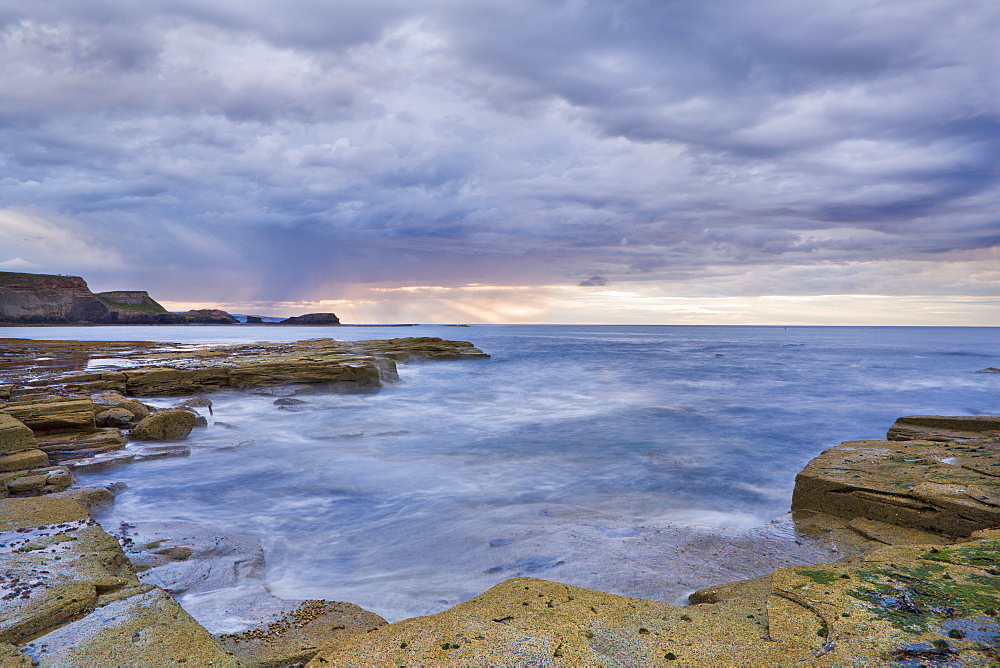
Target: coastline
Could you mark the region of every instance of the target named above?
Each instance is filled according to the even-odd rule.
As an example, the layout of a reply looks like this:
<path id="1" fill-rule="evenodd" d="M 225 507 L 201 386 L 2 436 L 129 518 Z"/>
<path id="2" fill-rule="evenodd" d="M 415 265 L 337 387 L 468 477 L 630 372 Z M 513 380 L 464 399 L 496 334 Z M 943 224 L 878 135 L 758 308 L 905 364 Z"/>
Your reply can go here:
<path id="1" fill-rule="evenodd" d="M 814 536 L 818 533 L 825 533 L 829 536 L 833 536 L 833 542 L 835 545 L 839 544 L 843 546 L 849 543 L 848 538 L 855 540 L 854 536 L 863 535 L 866 531 L 869 536 L 876 535 L 881 535 L 884 539 L 887 535 L 888 529 L 872 524 L 856 523 L 854 527 L 850 526 L 850 521 L 846 522 L 831 520 L 822 520 L 828 524 L 818 523 L 815 517 L 808 521 L 800 519 L 797 523 L 793 517 L 789 517 L 784 520 L 784 525 L 780 522 L 773 527 L 775 535 L 770 537 L 771 544 L 777 548 L 790 545 L 795 543 L 794 532 L 798 531 L 803 536 Z M 457 661 L 465 660 L 469 660 L 470 654 L 470 650 L 465 640 L 445 643 L 443 641 L 436 646 L 433 644 L 443 637 L 440 630 L 436 631 L 437 636 L 432 635 L 426 635 L 419 639 L 412 637 L 412 629 L 405 632 L 410 634 L 410 640 L 402 640 L 396 641 L 396 637 L 403 637 L 398 635 L 400 627 L 396 625 L 390 625 L 383 630 L 372 633 L 379 634 L 386 634 L 391 635 L 392 640 L 383 642 L 382 649 L 387 652 L 394 647 L 400 650 L 410 650 L 407 652 L 397 652 L 397 654 L 409 656 L 411 661 L 413 660 L 413 652 L 418 650 L 425 653 L 433 651 L 435 653 L 430 655 L 425 655 L 425 660 L 445 661 L 451 658 Z M 498 585 L 499 589 L 491 595 L 489 592 L 480 597 L 478 602 L 488 606 L 501 605 L 507 605 L 510 601 L 504 602 L 511 596 L 512 588 L 527 587 L 535 594 L 535 588 L 541 587 L 539 595 L 534 598 L 545 599 L 546 604 L 542 609 L 537 611 L 543 615 L 547 614 L 551 614 L 551 610 L 555 607 L 558 602 L 552 595 L 552 590 L 549 584 L 540 585 L 539 583 L 544 581 L 526 579 L 508 581 L 508 583 L 517 583 L 511 584 Z M 323 656 L 331 657 L 324 660 L 331 661 L 335 663 L 343 660 L 348 656 L 354 657 L 354 660 L 359 660 L 362 656 L 370 658 L 373 657 L 370 646 L 363 651 L 370 654 L 356 654 L 362 650 L 355 646 L 352 649 L 352 643 L 345 640 L 336 640 L 335 642 L 331 641 L 331 645 L 337 644 L 339 648 L 335 650 L 331 649 L 321 656 L 317 661 L 323 660 Z M 550 640 L 542 637 L 553 630 L 551 624 L 547 626 L 543 625 L 538 627 L 537 623 L 533 628 L 532 633 L 539 637 L 540 647 L 544 645 L 551 653 L 546 656 L 553 657 L 559 657 L 555 652 L 561 652 L 562 656 L 567 657 L 572 653 L 570 644 L 567 642 L 562 642 L 563 648 L 561 650 L 550 642 Z M 584 593 L 589 590 L 581 590 L 577 591 L 574 587 L 575 594 L 570 595 L 573 600 L 579 600 L 590 599 L 603 601 L 602 605 L 610 605 L 614 606 L 627 605 L 640 605 L 637 603 L 622 603 L 621 600 L 630 601 L 636 601 L 639 599 L 627 599 L 606 594 L 600 594 L 596 592 Z M 636 631 L 638 638 L 630 638 L 630 640 L 648 641 L 657 640 L 654 636 L 663 630 L 654 627 L 652 622 L 646 621 L 647 626 L 641 626 L 640 629 L 646 629 L 647 633 L 642 633 L 642 631 Z M 474 616 L 476 608 L 470 604 L 461 604 L 451 611 L 447 611 L 441 615 L 450 615 L 448 623 L 453 625 L 457 623 L 455 619 L 456 610 L 462 614 Z M 727 600 L 725 595 L 719 593 L 721 590 L 716 586 L 714 594 L 702 594 L 703 602 L 707 605 L 716 605 Z M 97 379 L 83 380 L 77 377 L 76 382 L 64 377 L 67 382 L 60 384 L 64 387 L 69 383 L 73 382 L 80 383 L 92 383 L 96 382 L 111 383 L 120 382 L 120 379 L 112 378 L 101 378 Z M 479 643 L 481 645 L 488 645 L 494 648 L 488 651 L 501 651 L 497 649 L 504 647 L 503 641 L 499 640 Z M 921 534 L 919 531 L 916 533 L 905 534 L 911 543 L 915 539 L 921 539 L 928 540 L 928 535 L 925 533 Z M 370 645 L 378 635 L 373 635 L 365 634 L 366 644 Z M 756 547 L 763 544 L 759 542 L 751 545 L 747 551 L 752 553 Z M 403 624 L 405 629 L 412 627 L 413 620 L 408 620 L 410 625 L 406 626 L 407 622 L 400 622 L 396 624 Z M 572 614 L 579 615 L 585 615 L 586 611 L 574 608 L 576 611 Z M 740 600 L 743 601 L 740 605 L 746 606 L 746 595 L 740 594 Z M 381 655 L 385 660 L 389 660 L 390 656 L 394 657 L 397 655 L 390 652 L 389 654 Z M 706 597 L 715 596 L 718 600 L 714 603 L 710 603 Z M 869 541 L 873 540 L 877 543 L 883 545 L 888 544 L 883 540 L 869 539 Z M 520 607 L 532 608 L 532 615 L 536 612 L 533 605 L 524 605 Z M 668 612 L 673 606 L 668 606 L 664 608 L 656 608 L 656 610 L 663 610 Z M 788 540 L 789 536 L 782 534 L 787 534 L 790 529 L 793 532 L 791 540 Z M 656 658 L 651 655 L 647 657 L 651 663 Z M 191 374 L 195 376 L 198 369 L 191 369 Z M 808 508 L 799 508 L 799 512 L 807 512 Z M 494 624 L 508 624 L 508 622 L 498 622 L 494 620 Z M 399 643 L 407 643 L 407 647 L 399 647 Z M 952 437 L 967 440 L 968 436 Z M 641 605 L 651 605 L 652 602 L 645 601 Z M 450 648 L 444 649 L 441 645 L 448 644 Z M 590 647 L 594 643 L 585 642 L 584 644 Z M 858 532 L 858 526 L 862 526 L 862 531 Z M 926 435 L 935 436 L 932 431 Z M 526 632 L 522 626 L 519 632 Z M 487 635 L 483 635 L 484 640 L 490 637 Z M 123 389 L 128 389 L 127 381 Z M 708 634 L 704 637 L 710 638 L 712 634 Z M 164 344 L 155 344 L 160 348 Z M 524 601 L 519 601 L 515 603 L 519 605 Z M 583 651 L 581 647 L 574 651 Z M 450 647 L 451 644 L 456 644 L 454 648 Z M 505 615 L 499 615 L 497 619 L 501 618 Z M 485 633 L 485 631 L 477 631 L 477 633 Z M 585 658 L 581 653 L 581 661 Z M 204 383 L 204 377 L 199 382 Z M 877 523 L 880 520 L 870 520 Z M 488 656 L 503 656 L 492 654 Z M 663 606 L 666 604 L 656 604 L 655 605 Z M 938 439 L 943 436 L 937 434 Z M 37 388 L 41 386 L 28 386 Z M 463 637 L 469 635 L 462 633 Z M 828 655 L 829 651 L 823 650 Z M 803 530 L 797 527 L 805 527 Z M 356 652 L 352 655 L 348 652 Z M 940 541 L 934 544 L 941 544 Z M 666 613 L 660 616 L 667 616 Z M 812 648 L 808 651 L 815 651 Z M 733 558 L 738 560 L 738 556 Z M 703 643 L 708 641 L 703 639 Z M 547 604 L 552 603 L 551 607 Z M 682 622 L 684 620 L 678 617 Z M 45 498 L 43 497 L 34 497 L 37 498 Z M 716 610 L 722 609 L 717 607 Z M 564 587 L 562 584 L 558 586 Z M 853 553 L 858 555 L 858 552 Z M 785 541 L 783 544 L 781 540 Z M 106 389 L 101 391 L 107 391 Z M 701 623 L 699 618 L 699 624 Z"/>

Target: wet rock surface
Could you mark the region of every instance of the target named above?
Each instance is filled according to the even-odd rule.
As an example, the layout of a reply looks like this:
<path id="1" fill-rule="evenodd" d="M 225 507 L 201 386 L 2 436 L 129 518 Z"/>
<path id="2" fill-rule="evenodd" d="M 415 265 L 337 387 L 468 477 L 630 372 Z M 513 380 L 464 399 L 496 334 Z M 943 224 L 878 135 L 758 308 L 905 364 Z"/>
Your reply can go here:
<path id="1" fill-rule="evenodd" d="M 236 665 L 215 639 L 179 607 L 166 591 L 139 581 L 117 541 L 103 530 L 80 504 L 70 498 L 45 497 L 0 500 L 0 597 L 4 603 L 0 620 L 0 642 L 20 646 L 23 653 L 43 665 L 161 665 L 182 660 L 203 664 Z"/>
<path id="2" fill-rule="evenodd" d="M 265 666 L 285 666 L 307 661 L 322 648 L 342 639 L 385 625 L 385 620 L 350 603 L 318 600 L 283 600 L 271 594 L 264 583 L 265 565 L 264 552 L 259 542 L 251 536 L 225 533 L 193 523 L 171 521 L 167 522 L 143 522 L 121 526 L 116 533 L 141 580 L 161 587 L 175 596 L 186 610 L 217 636 L 222 644 L 241 662 Z"/>

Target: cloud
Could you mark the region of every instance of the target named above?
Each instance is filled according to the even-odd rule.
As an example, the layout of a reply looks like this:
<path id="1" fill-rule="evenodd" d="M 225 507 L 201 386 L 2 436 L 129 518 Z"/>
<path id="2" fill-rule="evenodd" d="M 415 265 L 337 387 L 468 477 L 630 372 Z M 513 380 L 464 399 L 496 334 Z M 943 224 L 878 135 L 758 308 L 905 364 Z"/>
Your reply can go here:
<path id="1" fill-rule="evenodd" d="M 579 286 L 587 287 L 600 286 L 605 286 L 609 284 L 608 280 L 604 276 L 595 275 L 590 277 L 579 282 Z"/>
<path id="2" fill-rule="evenodd" d="M 0 269 L 7 271 L 28 270 L 35 269 L 39 269 L 43 266 L 32 262 L 31 262 L 20 257 L 16 257 L 11 259 L 0 262 Z"/>
<path id="3" fill-rule="evenodd" d="M 860 0 L 822 5 L 783 0 L 695 3 L 638 0 L 626 3 L 397 0 L 269 4 L 217 0 L 141 3 L 10 0 L 0 7 L 0 199 L 10 211 L 30 211 L 46 242 L 0 241 L 0 256 L 25 259 L 56 273 L 92 272 L 100 287 L 147 286 L 167 299 L 289 303 L 345 297 L 357 285 L 570 285 L 589 275 L 619 285 L 660 283 L 721 290 L 776 289 L 791 275 L 817 276 L 803 285 L 843 281 L 843 266 L 937 266 L 955 252 L 987 251 L 999 244 L 995 156 L 1000 150 L 998 5 L 986 0 Z M 932 270 L 894 275 L 894 294 L 928 294 L 937 290 Z M 500 309 L 488 318 L 521 317 Z M 753 275 L 746 284 L 720 277 Z"/>

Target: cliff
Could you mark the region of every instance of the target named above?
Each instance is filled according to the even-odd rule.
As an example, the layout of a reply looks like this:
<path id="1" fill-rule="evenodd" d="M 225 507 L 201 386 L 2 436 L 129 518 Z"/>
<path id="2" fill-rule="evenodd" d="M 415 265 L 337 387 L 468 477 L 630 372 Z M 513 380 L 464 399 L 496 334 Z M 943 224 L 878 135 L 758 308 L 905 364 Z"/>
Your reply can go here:
<path id="1" fill-rule="evenodd" d="M 109 318 L 107 322 L 127 324 L 184 324 L 188 321 L 183 315 L 170 313 L 161 305 L 150 297 L 146 291 L 110 291 L 96 294 L 96 297 L 109 309 Z"/>
<path id="2" fill-rule="evenodd" d="M 198 312 L 187 316 L 169 312 L 145 291 L 113 291 L 94 294 L 89 288 L 85 280 L 79 277 L 9 272 L 0 272 L 0 322 L 31 324 L 85 323 L 106 324 L 184 324 L 191 322 L 235 323 L 235 319 L 222 311 Z"/>
<path id="3" fill-rule="evenodd" d="M 333 313 L 312 313 L 299 316 L 291 317 L 277 323 L 283 325 L 340 325 L 340 319 Z"/>
<path id="4" fill-rule="evenodd" d="M 10 322 L 29 322 L 48 323 L 71 322 L 108 322 L 111 318 L 111 310 L 91 292 L 83 278 L 76 277 L 8 272 L 0 272 L 0 320 Z"/>

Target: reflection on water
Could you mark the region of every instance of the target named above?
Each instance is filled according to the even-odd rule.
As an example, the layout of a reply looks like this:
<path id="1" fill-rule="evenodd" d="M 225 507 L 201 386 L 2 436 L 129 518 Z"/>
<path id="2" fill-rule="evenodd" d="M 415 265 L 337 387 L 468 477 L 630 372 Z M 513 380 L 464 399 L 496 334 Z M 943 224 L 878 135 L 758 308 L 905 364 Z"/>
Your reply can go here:
<path id="1" fill-rule="evenodd" d="M 88 368 L 89 356 L 76 354 L 67 356 L 49 357 L 40 357 L 10 361 L 0 361 L 0 369 L 6 369 L 29 374 L 37 373 L 54 372 L 82 371 Z"/>
<path id="2" fill-rule="evenodd" d="M 677 526 L 708 531 L 703 546 L 724 545 L 727 533 L 766 522 L 787 510 L 795 474 L 816 454 L 838 441 L 882 437 L 897 415 L 927 413 L 996 413 L 1000 376 L 974 373 L 988 363 L 977 357 L 942 353 L 966 352 L 1000 358 L 995 330 L 884 328 L 592 327 L 478 327 L 456 330 L 494 356 L 491 360 L 400 365 L 402 382 L 371 395 L 300 395 L 301 404 L 275 405 L 277 397 L 234 393 L 213 395 L 216 424 L 189 437 L 190 458 L 151 462 L 84 477 L 85 484 L 123 480 L 129 485 L 105 520 L 183 519 L 260 537 L 267 553 L 269 585 L 281 596 L 351 601 L 392 619 L 434 612 L 473 596 L 503 579 L 524 574 L 636 596 L 672 601 L 685 594 L 668 575 L 686 560 L 676 542 Z M 203 336 L 299 339 L 331 335 L 327 329 L 206 328 Z M 193 342 L 197 331 L 164 328 L 163 339 Z M 333 331 L 338 338 L 375 338 L 395 332 Z M 412 334 L 455 337 L 455 329 L 423 327 Z M 169 406 L 180 399 L 154 401 Z"/>

